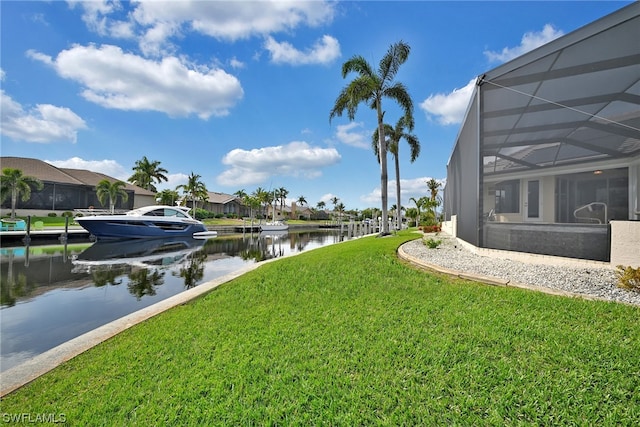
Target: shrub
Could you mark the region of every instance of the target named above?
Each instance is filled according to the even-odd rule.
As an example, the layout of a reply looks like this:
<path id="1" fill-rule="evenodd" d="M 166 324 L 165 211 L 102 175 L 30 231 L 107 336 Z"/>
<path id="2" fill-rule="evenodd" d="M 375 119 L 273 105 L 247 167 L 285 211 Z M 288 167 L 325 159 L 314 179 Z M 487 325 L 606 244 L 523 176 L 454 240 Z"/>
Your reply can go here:
<path id="1" fill-rule="evenodd" d="M 66 217 L 73 218 L 73 212 L 69 211 L 66 211 L 61 214 L 62 217 Z"/>
<path id="2" fill-rule="evenodd" d="M 202 220 L 210 217 L 210 212 L 207 211 L 207 210 L 201 208 L 197 208 L 194 213 L 192 209 L 193 217 L 198 220 Z"/>
<path id="3" fill-rule="evenodd" d="M 640 268 L 634 268 L 630 266 L 625 267 L 621 265 L 617 266 L 616 274 L 618 277 L 618 286 L 622 288 L 635 291 L 640 292 Z"/>
<path id="4" fill-rule="evenodd" d="M 425 233 L 436 233 L 441 231 L 441 227 L 438 225 L 425 225 L 418 228 Z"/>
<path id="5" fill-rule="evenodd" d="M 443 242 L 440 240 L 436 240 L 432 238 L 428 238 L 430 239 L 424 240 L 424 244 L 428 246 L 431 249 L 435 249 Z"/>
<path id="6" fill-rule="evenodd" d="M 49 214 L 48 212 L 48 217 L 57 217 L 57 214 L 54 212 L 50 212 Z"/>

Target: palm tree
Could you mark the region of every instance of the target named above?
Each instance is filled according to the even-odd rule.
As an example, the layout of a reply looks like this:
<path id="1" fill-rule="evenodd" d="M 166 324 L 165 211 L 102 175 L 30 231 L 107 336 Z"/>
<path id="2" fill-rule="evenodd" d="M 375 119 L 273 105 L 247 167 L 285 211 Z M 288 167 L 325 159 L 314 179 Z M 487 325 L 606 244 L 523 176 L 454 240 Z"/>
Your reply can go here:
<path id="1" fill-rule="evenodd" d="M 275 191 L 275 196 L 277 201 L 278 199 L 280 203 L 280 213 L 282 214 L 284 210 L 284 206 L 286 201 L 286 197 L 288 196 L 289 192 L 286 188 L 282 187 L 281 187 Z"/>
<path id="2" fill-rule="evenodd" d="M 176 189 L 182 189 L 184 194 L 188 199 L 190 196 L 192 203 L 192 209 L 194 216 L 196 209 L 196 200 L 207 200 L 207 192 L 205 184 L 200 180 L 201 176 L 192 172 L 191 172 L 187 180 L 186 184 L 177 185 Z"/>
<path id="3" fill-rule="evenodd" d="M 416 226 L 418 226 L 420 218 L 421 212 L 420 214 L 420 209 L 425 206 L 428 201 L 428 198 L 424 197 L 423 197 L 416 199 L 412 197 L 411 199 L 410 197 L 410 201 L 413 201 L 416 205 L 417 212 L 416 219 Z"/>
<path id="4" fill-rule="evenodd" d="M 342 221 L 342 215 L 345 209 L 345 208 L 344 204 L 340 202 L 335 206 L 335 208 L 338 212 L 339 218 L 339 222 L 341 225 Z"/>
<path id="5" fill-rule="evenodd" d="M 4 202 L 7 198 L 11 197 L 11 220 L 15 219 L 15 210 L 18 198 L 18 196 L 22 195 L 21 200 L 25 202 L 30 199 L 32 189 L 41 190 L 45 186 L 38 178 L 23 175 L 22 169 L 4 168 L 0 177 L 0 202 Z"/>
<path id="6" fill-rule="evenodd" d="M 264 206 L 262 214 L 265 215 L 264 213 L 264 209 L 269 202 L 270 198 L 270 192 L 267 191 L 261 187 L 258 187 L 252 194 L 258 201 L 261 207 Z"/>
<path id="7" fill-rule="evenodd" d="M 404 138 L 410 146 L 411 152 L 410 160 L 412 164 L 416 160 L 420 153 L 420 144 L 418 138 L 414 135 L 405 131 L 405 129 L 412 130 L 414 125 L 413 121 L 409 122 L 409 118 L 405 116 L 399 119 L 394 129 L 389 124 L 384 124 L 385 134 L 388 138 L 388 151 L 391 152 L 394 158 L 396 181 L 396 199 L 399 206 L 401 203 L 401 185 L 400 176 L 399 153 L 400 140 Z M 378 147 L 379 133 L 377 128 L 372 135 L 372 146 L 379 162 L 380 158 Z M 401 229 L 401 215 L 397 215 L 397 229 Z"/>
<path id="8" fill-rule="evenodd" d="M 100 203 L 104 206 L 108 200 L 110 212 L 113 214 L 115 209 L 115 205 L 119 196 L 125 203 L 128 199 L 128 195 L 124 188 L 127 185 L 122 181 L 116 181 L 112 182 L 107 179 L 103 179 L 96 185 L 96 194 Z"/>
<path id="9" fill-rule="evenodd" d="M 316 205 L 317 209 L 320 210 L 324 210 L 326 206 L 326 203 L 323 201 L 319 201 Z"/>
<path id="10" fill-rule="evenodd" d="M 156 194 L 156 198 L 157 202 L 162 205 L 166 205 L 173 206 L 179 198 L 179 193 L 175 190 L 166 189 Z"/>
<path id="11" fill-rule="evenodd" d="M 300 195 L 297 200 L 297 203 L 301 206 L 302 206 L 308 203 L 307 202 L 306 198 L 302 195 Z M 311 215 L 309 212 L 308 217 L 309 221 L 311 219 Z"/>
<path id="12" fill-rule="evenodd" d="M 439 205 L 438 200 L 438 191 L 441 184 L 433 178 L 429 179 L 431 180 L 426 181 L 426 183 L 430 191 L 430 200 L 434 209 L 434 218 L 437 222 L 437 220 L 435 209 Z"/>
<path id="13" fill-rule="evenodd" d="M 128 178 L 128 181 L 133 184 L 151 191 L 157 192 L 154 182 L 159 183 L 163 181 L 168 181 L 168 178 L 164 175 L 169 172 L 160 166 L 160 161 L 149 161 L 145 155 L 141 160 L 136 161 L 133 168 L 134 174 Z"/>
<path id="14" fill-rule="evenodd" d="M 342 75 L 344 79 L 351 72 L 355 72 L 359 75 L 341 91 L 330 114 L 330 120 L 336 116 L 341 116 L 345 109 L 350 120 L 354 120 L 357 109 L 360 103 L 364 102 L 371 108 L 376 110 L 378 131 L 379 133 L 378 150 L 380 154 L 381 178 L 382 225 L 382 235 L 388 234 L 387 205 L 388 200 L 387 187 L 388 176 L 387 169 L 387 151 L 383 121 L 385 112 L 382 107 L 382 99 L 386 97 L 396 101 L 403 110 L 408 123 L 413 123 L 413 103 L 405 86 L 401 83 L 393 81 L 401 65 L 407 60 L 410 50 L 409 45 L 401 41 L 391 46 L 380 62 L 377 75 L 364 57 L 356 55 L 342 65 Z"/>
<path id="15" fill-rule="evenodd" d="M 241 199 L 244 199 L 247 195 L 246 191 L 244 189 L 240 189 L 242 190 L 239 190 L 232 194 L 234 195 Z"/>
<path id="16" fill-rule="evenodd" d="M 245 194 L 243 198 L 243 203 L 247 206 L 249 207 L 250 211 L 251 225 L 253 226 L 254 215 L 253 213 L 255 208 L 257 210 L 261 205 L 261 203 L 259 199 L 254 195 Z"/>

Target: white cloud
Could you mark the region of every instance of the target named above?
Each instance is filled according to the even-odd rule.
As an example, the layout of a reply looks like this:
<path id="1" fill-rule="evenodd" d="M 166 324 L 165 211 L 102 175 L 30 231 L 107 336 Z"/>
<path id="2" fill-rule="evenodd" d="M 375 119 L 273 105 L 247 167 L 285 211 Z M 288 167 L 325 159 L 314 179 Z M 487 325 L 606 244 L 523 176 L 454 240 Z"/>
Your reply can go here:
<path id="1" fill-rule="evenodd" d="M 104 45 L 97 47 L 92 45 L 86 46 L 77 45 L 63 51 L 54 59 L 40 53 L 31 51 L 27 53 L 33 58 L 50 65 L 63 77 L 76 81 L 84 86 L 82 96 L 87 100 L 107 108 L 131 111 L 157 111 L 165 113 L 171 117 L 196 115 L 202 119 L 207 119 L 211 116 L 226 116 L 230 110 L 243 96 L 243 90 L 237 78 L 220 69 L 194 69 L 175 57 L 166 57 L 159 61 L 153 61 L 122 51 L 118 46 Z"/>
<path id="2" fill-rule="evenodd" d="M 182 173 L 177 173 L 173 174 L 169 174 L 165 176 L 167 176 L 167 182 L 163 181 L 160 183 L 156 184 L 156 188 L 160 191 L 167 189 L 171 190 L 175 190 L 178 185 L 182 185 L 187 184 L 189 175 Z"/>
<path id="3" fill-rule="evenodd" d="M 221 162 L 230 167 L 216 178 L 219 185 L 241 187 L 247 185 L 263 183 L 273 176 L 304 177 L 308 179 L 320 176 L 322 168 L 330 166 L 339 162 L 341 157 L 335 148 L 325 148 L 313 147 L 305 142 L 292 142 L 285 145 L 260 148 L 251 150 L 235 149 L 227 153 Z"/>
<path id="4" fill-rule="evenodd" d="M 504 47 L 501 52 L 489 51 L 483 52 L 490 62 L 505 62 L 522 55 L 539 47 L 563 35 L 563 31 L 556 29 L 550 24 L 546 24 L 540 32 L 528 32 L 523 35 L 520 45 L 513 47 Z"/>
<path id="5" fill-rule="evenodd" d="M 123 181 L 126 181 L 131 174 L 127 172 L 127 170 L 115 160 L 85 160 L 78 157 L 74 157 L 66 160 L 43 160 L 46 162 L 59 168 L 80 169 L 88 170 L 94 172 L 98 172 Z"/>
<path id="6" fill-rule="evenodd" d="M 82 1 L 68 0 L 67 2 L 72 9 L 78 6 L 83 9 L 82 19 L 90 30 L 102 36 L 112 36 L 122 38 L 128 38 L 133 36 L 133 30 L 129 22 L 115 20 L 109 17 L 111 15 L 123 10 L 122 4 L 116 0 L 102 0 Z"/>
<path id="7" fill-rule="evenodd" d="M 338 40 L 330 36 L 325 35 L 313 45 L 310 49 L 306 49 L 304 52 L 296 49 L 290 43 L 284 42 L 278 42 L 272 37 L 267 37 L 265 44 L 265 49 L 269 51 L 271 55 L 271 61 L 275 63 L 280 63 L 294 65 L 323 64 L 327 64 L 332 62 L 340 56 L 340 46 Z"/>
<path id="8" fill-rule="evenodd" d="M 348 124 L 342 125 L 338 125 L 337 128 L 336 137 L 340 142 L 354 147 L 367 149 L 371 147 L 371 139 L 373 132 L 363 129 L 364 125 L 362 122 L 349 122 Z"/>
<path id="9" fill-rule="evenodd" d="M 429 118 L 434 117 L 441 124 L 445 125 L 458 124 L 462 122 L 470 100 L 476 81 L 474 77 L 467 85 L 462 88 L 456 88 L 450 93 L 446 94 L 438 93 L 440 94 L 431 95 L 420 104 L 420 108 L 424 110 Z"/>
<path id="10" fill-rule="evenodd" d="M 413 198 L 417 199 L 421 197 L 430 197 L 430 192 L 426 183 L 432 177 L 419 177 L 421 178 L 401 179 L 401 196 L 402 200 L 401 205 L 406 208 L 415 207 L 415 203 L 409 199 Z M 369 193 L 360 197 L 360 200 L 372 206 L 380 206 L 381 200 L 381 188 L 377 187 Z M 395 180 L 388 181 L 388 208 L 397 203 L 396 192 L 395 188 L 396 184 Z M 442 184 L 439 195 L 442 196 L 442 190 L 447 179 L 435 179 Z"/>
<path id="11" fill-rule="evenodd" d="M 188 26 L 190 30 L 220 39 L 231 41 L 278 32 L 288 31 L 301 25 L 316 26 L 329 22 L 333 19 L 335 6 L 334 2 L 315 1 L 307 2 L 279 0 L 275 1 L 246 1 L 230 2 L 208 1 L 174 1 L 170 2 L 140 1 L 133 14 L 136 22 L 143 26 L 153 28 L 158 25 L 164 25 L 168 24 Z"/>
<path id="12" fill-rule="evenodd" d="M 232 68 L 237 69 L 241 69 L 245 68 L 245 64 L 241 61 L 234 57 L 229 62 Z"/>
<path id="13" fill-rule="evenodd" d="M 87 128 L 84 120 L 68 108 L 45 104 L 38 104 L 29 111 L 25 111 L 22 106 L 3 91 L 0 91 L 1 133 L 13 140 L 42 143 L 65 141 L 76 143 L 78 131 Z"/>
<path id="14" fill-rule="evenodd" d="M 141 51 L 148 56 L 163 56 L 175 49 L 171 42 L 171 38 L 183 36 L 190 32 L 195 32 L 221 40 L 230 41 L 266 36 L 273 33 L 288 32 L 301 26 L 316 27 L 332 21 L 335 13 L 336 4 L 331 1 L 234 1 L 160 1 L 142 0 L 131 3 L 131 10 L 125 10 L 119 0 L 101 0 L 99 1 L 68 1 L 71 7 L 80 6 L 83 10 L 83 20 L 89 29 L 103 36 L 131 39 L 137 37 Z"/>

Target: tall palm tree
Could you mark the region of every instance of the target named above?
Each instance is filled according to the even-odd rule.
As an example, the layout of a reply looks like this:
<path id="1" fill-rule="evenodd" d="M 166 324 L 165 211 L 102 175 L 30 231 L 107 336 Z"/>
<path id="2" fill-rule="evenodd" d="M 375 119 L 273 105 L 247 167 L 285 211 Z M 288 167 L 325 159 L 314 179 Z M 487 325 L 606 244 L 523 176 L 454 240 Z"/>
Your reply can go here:
<path id="1" fill-rule="evenodd" d="M 426 182 L 430 192 L 430 196 L 431 206 L 433 207 L 434 221 L 435 219 L 437 222 L 436 209 L 439 204 L 438 197 L 438 193 L 441 183 L 432 178 Z"/>
<path id="2" fill-rule="evenodd" d="M 317 209 L 320 210 L 324 210 L 326 206 L 326 203 L 323 201 L 319 201 L 316 205 Z"/>
<path id="3" fill-rule="evenodd" d="M 385 112 L 382 107 L 382 98 L 389 98 L 396 101 L 403 111 L 408 123 L 413 123 L 413 103 L 406 88 L 402 83 L 393 81 L 400 67 L 408 58 L 410 48 L 408 44 L 400 41 L 391 46 L 380 62 L 377 74 L 363 56 L 355 55 L 342 65 L 342 75 L 344 79 L 351 72 L 355 72 L 359 75 L 340 92 L 330 113 L 330 120 L 336 116 L 341 116 L 346 109 L 349 120 L 354 120 L 359 104 L 364 103 L 377 112 L 377 124 L 379 135 L 378 150 L 380 154 L 381 180 L 382 228 L 381 235 L 389 234 L 387 204 L 388 200 L 387 187 L 388 178 L 387 165 L 387 151 L 383 121 Z"/>
<path id="4" fill-rule="evenodd" d="M 275 194 L 278 201 L 279 199 L 280 206 L 280 210 L 281 214 L 282 214 L 284 210 L 284 206 L 286 201 L 286 197 L 288 196 L 289 192 L 290 191 L 283 187 L 281 187 L 275 191 Z"/>
<path id="5" fill-rule="evenodd" d="M 297 200 L 297 203 L 301 206 L 302 206 L 308 203 L 307 202 L 306 198 L 302 195 L 300 195 Z M 309 212 L 308 217 L 309 221 L 311 219 L 311 215 Z"/>
<path id="6" fill-rule="evenodd" d="M 339 221 L 340 225 L 342 223 L 342 219 L 343 213 L 345 209 L 345 205 L 341 202 L 335 206 L 335 208 L 338 212 L 339 217 Z"/>
<path id="7" fill-rule="evenodd" d="M 334 211 L 336 210 L 336 206 L 338 203 L 340 199 L 336 196 L 332 197 L 330 201 L 331 201 L 331 202 L 334 206 Z"/>
<path id="8" fill-rule="evenodd" d="M 430 193 L 430 198 L 435 201 L 437 198 L 438 193 L 441 186 L 442 185 L 438 181 L 433 178 L 429 179 L 431 180 L 426 181 L 426 183 L 429 189 Z"/>
<path id="9" fill-rule="evenodd" d="M 125 203 L 128 199 L 128 195 L 124 188 L 127 185 L 122 181 L 116 181 L 112 182 L 107 179 L 103 179 L 96 185 L 96 194 L 100 203 L 104 206 L 108 200 L 110 212 L 114 214 L 115 206 L 119 196 Z"/>
<path id="10" fill-rule="evenodd" d="M 145 155 L 141 160 L 136 161 L 133 168 L 134 174 L 128 178 L 128 181 L 133 184 L 151 191 L 157 192 L 154 182 L 160 183 L 163 181 L 169 181 L 165 174 L 169 172 L 160 166 L 160 161 L 149 161 Z"/>
<path id="11" fill-rule="evenodd" d="M 23 170 L 11 168 L 3 168 L 0 178 L 0 202 L 4 202 L 7 198 L 11 197 L 11 219 L 15 219 L 15 210 L 17 202 L 19 196 L 22 195 L 21 200 L 25 202 L 30 199 L 32 189 L 41 190 L 45 185 L 37 178 L 30 176 L 23 175 Z"/>
<path id="12" fill-rule="evenodd" d="M 200 180 L 201 176 L 192 172 L 191 172 L 187 180 L 186 184 L 177 185 L 176 189 L 181 189 L 186 197 L 191 199 L 192 203 L 192 208 L 194 216 L 196 209 L 196 204 L 197 200 L 207 200 L 207 192 L 205 184 Z"/>
<path id="13" fill-rule="evenodd" d="M 412 164 L 416 160 L 420 153 L 420 143 L 417 137 L 405 130 L 412 130 L 414 126 L 413 119 L 403 116 L 397 121 L 395 128 L 385 123 L 385 136 L 388 137 L 388 151 L 391 152 L 394 158 L 396 179 L 396 196 L 397 204 L 401 205 L 401 185 L 400 176 L 399 153 L 400 140 L 404 138 L 410 146 L 411 153 L 410 160 Z M 380 162 L 379 147 L 378 143 L 379 137 L 379 133 L 377 129 L 373 132 L 372 141 L 372 147 Z M 397 229 L 401 229 L 401 215 L 397 215 Z"/>

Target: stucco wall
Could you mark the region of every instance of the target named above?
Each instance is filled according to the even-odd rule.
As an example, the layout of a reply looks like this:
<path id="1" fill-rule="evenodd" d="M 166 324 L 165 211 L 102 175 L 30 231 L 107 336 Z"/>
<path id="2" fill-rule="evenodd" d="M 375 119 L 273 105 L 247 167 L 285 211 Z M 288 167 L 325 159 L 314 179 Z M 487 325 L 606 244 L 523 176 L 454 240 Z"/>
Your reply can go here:
<path id="1" fill-rule="evenodd" d="M 611 221 L 611 266 L 621 265 L 626 266 L 631 266 L 635 268 L 640 268 L 640 221 Z"/>

